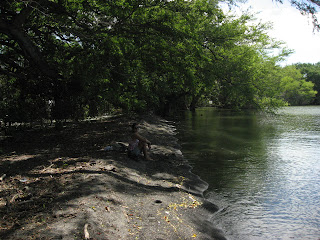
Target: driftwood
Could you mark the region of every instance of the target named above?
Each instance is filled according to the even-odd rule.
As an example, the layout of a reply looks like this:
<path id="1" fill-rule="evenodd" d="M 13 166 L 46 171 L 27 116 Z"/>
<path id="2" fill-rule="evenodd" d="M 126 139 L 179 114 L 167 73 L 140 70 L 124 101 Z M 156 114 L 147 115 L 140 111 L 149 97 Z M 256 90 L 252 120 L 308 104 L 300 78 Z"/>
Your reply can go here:
<path id="1" fill-rule="evenodd" d="M 18 193 L 14 195 L 9 202 L 12 203 L 16 201 L 16 199 L 18 199 L 20 195 L 20 193 Z"/>
<path id="2" fill-rule="evenodd" d="M 89 240 L 90 238 L 90 236 L 88 230 L 88 226 L 90 225 L 86 224 L 84 226 L 84 234 L 85 240 Z"/>
<path id="3" fill-rule="evenodd" d="M 4 181 L 3 180 L 6 176 L 6 174 L 4 174 L 0 177 L 0 181 Z"/>
<path id="4" fill-rule="evenodd" d="M 53 167 L 51 166 L 54 166 L 53 162 L 52 164 L 51 162 L 50 166 L 43 168 L 40 172 L 40 173 L 44 173 L 45 172 L 49 169 Z"/>

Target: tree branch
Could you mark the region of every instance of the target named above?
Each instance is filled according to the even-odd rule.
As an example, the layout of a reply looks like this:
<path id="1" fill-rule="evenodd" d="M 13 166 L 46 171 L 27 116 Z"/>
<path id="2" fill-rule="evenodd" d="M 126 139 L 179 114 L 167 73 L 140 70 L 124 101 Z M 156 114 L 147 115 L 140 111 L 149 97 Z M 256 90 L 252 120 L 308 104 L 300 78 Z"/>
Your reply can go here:
<path id="1" fill-rule="evenodd" d="M 20 11 L 21 12 L 17 15 L 16 16 L 13 22 L 13 25 L 18 28 L 22 27 L 29 16 L 32 12 L 33 10 L 34 9 L 29 6 L 26 7 Z"/>
<path id="2" fill-rule="evenodd" d="M 13 18 L 13 24 L 6 23 L 3 19 L 0 19 L 0 33 L 7 35 L 11 39 L 18 43 L 19 46 L 23 52 L 23 55 L 28 59 L 38 65 L 42 73 L 50 78 L 54 79 L 61 78 L 55 70 L 51 68 L 42 55 L 40 50 L 33 42 L 30 38 L 24 31 L 23 26 L 29 16 L 33 10 L 31 6 L 27 6 L 17 15 Z"/>

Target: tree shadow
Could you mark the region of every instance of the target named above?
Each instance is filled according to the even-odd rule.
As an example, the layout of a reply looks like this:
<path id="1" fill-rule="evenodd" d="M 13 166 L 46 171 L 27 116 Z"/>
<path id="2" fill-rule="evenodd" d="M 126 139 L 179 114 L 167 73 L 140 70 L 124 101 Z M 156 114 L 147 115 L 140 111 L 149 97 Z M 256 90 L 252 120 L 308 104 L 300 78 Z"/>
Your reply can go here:
<path id="1" fill-rule="evenodd" d="M 6 175 L 1 183 L 0 200 L 0 214 L 4 216 L 0 221 L 0 239 L 10 239 L 23 230 L 26 235 L 33 235 L 37 232 L 45 232 L 49 234 L 50 230 L 45 229 L 46 225 L 68 216 L 54 216 L 59 210 L 68 208 L 68 203 L 77 199 L 106 193 L 105 185 L 112 184 L 112 191 L 121 193 L 127 191 L 131 194 L 146 194 L 182 192 L 188 192 L 201 197 L 202 193 L 207 186 L 198 178 L 190 172 L 190 168 L 180 154 L 176 152 L 178 146 L 175 139 L 166 127 L 166 123 L 156 122 L 157 128 L 144 121 L 144 133 L 155 145 L 154 161 L 147 161 L 141 160 L 137 162 L 128 158 L 125 153 L 116 151 L 105 152 L 101 150 L 107 145 L 116 141 L 127 142 L 131 122 L 139 120 L 123 118 L 112 118 L 99 122 L 71 123 L 62 130 L 46 129 L 22 131 L 15 132 L 10 138 L 2 139 L 3 149 L 0 162 L 0 176 Z M 140 181 L 141 176 L 155 182 L 170 181 L 172 185 L 164 186 Z M 120 204 L 119 200 L 106 195 L 103 199 L 113 205 Z M 83 237 L 79 232 L 83 229 L 84 220 L 77 223 L 78 236 Z M 165 153 L 160 149 L 171 149 Z M 102 178 L 89 178 L 97 175 Z M 111 166 L 110 170 L 104 166 Z M 182 180 L 181 176 L 186 176 Z"/>

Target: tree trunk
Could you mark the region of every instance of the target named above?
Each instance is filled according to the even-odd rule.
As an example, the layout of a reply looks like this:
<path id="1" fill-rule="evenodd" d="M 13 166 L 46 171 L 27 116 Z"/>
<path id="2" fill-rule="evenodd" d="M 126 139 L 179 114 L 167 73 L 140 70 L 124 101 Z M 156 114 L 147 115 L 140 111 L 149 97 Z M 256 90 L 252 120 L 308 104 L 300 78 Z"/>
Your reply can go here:
<path id="1" fill-rule="evenodd" d="M 36 46 L 25 32 L 23 26 L 28 17 L 32 12 L 33 8 L 29 6 L 24 8 L 21 12 L 14 17 L 13 23 L 9 24 L 1 19 L 0 20 L 0 33 L 7 35 L 11 39 L 17 42 L 22 51 L 24 56 L 30 61 L 34 63 L 35 65 L 39 67 L 40 71 L 46 76 L 52 79 L 56 79 L 60 77 L 58 73 L 53 69 L 49 65 L 42 55 L 40 49 Z"/>
<path id="2" fill-rule="evenodd" d="M 192 100 L 189 107 L 190 111 L 193 111 L 194 112 L 196 108 L 196 106 L 200 98 L 200 96 L 198 95 L 193 95 L 192 98 Z"/>

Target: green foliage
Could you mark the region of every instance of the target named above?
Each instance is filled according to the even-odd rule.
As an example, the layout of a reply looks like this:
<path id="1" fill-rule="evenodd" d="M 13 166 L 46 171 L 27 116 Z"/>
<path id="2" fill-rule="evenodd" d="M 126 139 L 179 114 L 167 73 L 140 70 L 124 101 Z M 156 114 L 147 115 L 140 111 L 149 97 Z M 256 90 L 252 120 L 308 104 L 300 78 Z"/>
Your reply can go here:
<path id="1" fill-rule="evenodd" d="M 282 75 L 280 87 L 282 89 L 283 93 L 282 98 L 286 101 L 291 105 L 305 105 L 310 104 L 317 93 L 317 91 L 313 90 L 314 84 L 314 83 L 305 80 L 305 79 L 300 71 L 294 66 L 288 66 L 282 69 L 282 71 L 283 77 Z"/>
<path id="2" fill-rule="evenodd" d="M 294 66 L 301 71 L 302 74 L 306 81 L 314 83 L 314 90 L 317 91 L 317 94 L 312 103 L 315 104 L 319 105 L 320 103 L 320 61 L 319 63 L 313 64 L 295 64 Z"/>
<path id="3" fill-rule="evenodd" d="M 244 15 L 237 19 L 225 18 L 218 28 L 218 32 L 213 32 L 212 35 L 213 42 L 208 44 L 208 48 L 213 58 L 214 73 L 216 81 L 213 90 L 212 99 L 215 105 L 225 108 L 232 108 L 241 109 L 245 108 L 262 109 L 274 108 L 283 105 L 282 101 L 278 99 L 279 95 L 277 87 L 274 84 L 274 78 L 270 75 L 276 73 L 276 63 L 281 56 L 274 58 L 268 57 L 266 49 L 278 47 L 279 43 L 275 42 L 269 38 L 266 32 L 268 25 L 261 24 L 255 25 L 250 24 L 252 16 Z M 219 45 L 213 40 L 217 37 Z"/>
<path id="4" fill-rule="evenodd" d="M 286 95 L 293 99 L 295 93 L 302 97 L 300 103 L 305 103 L 312 95 L 310 80 L 301 83 L 298 91 L 291 91 L 289 77 L 280 74 L 280 70 L 275 63 L 288 52 L 272 58 L 268 56 L 268 49 L 279 48 L 281 44 L 269 38 L 266 32 L 269 26 L 265 24 L 251 24 L 252 16 L 244 15 L 237 18 L 225 15 L 220 8 L 217 0 L 170 1 L 164 0 L 152 1 L 122 0 L 100 1 L 93 0 L 79 1 L 63 0 L 41 1 L 5 1 L 0 1 L 0 59 L 1 63 L 0 74 L 1 93 L 0 100 L 0 119 L 10 122 L 25 122 L 51 118 L 60 121 L 68 118 L 79 119 L 105 113 L 115 108 L 120 108 L 125 111 L 146 111 L 151 110 L 163 114 L 183 108 L 194 108 L 205 101 L 212 100 L 216 106 L 241 109 L 245 108 L 266 109 L 280 107 L 286 99 L 280 90 L 285 87 Z M 309 70 L 308 76 L 313 76 Z"/>

